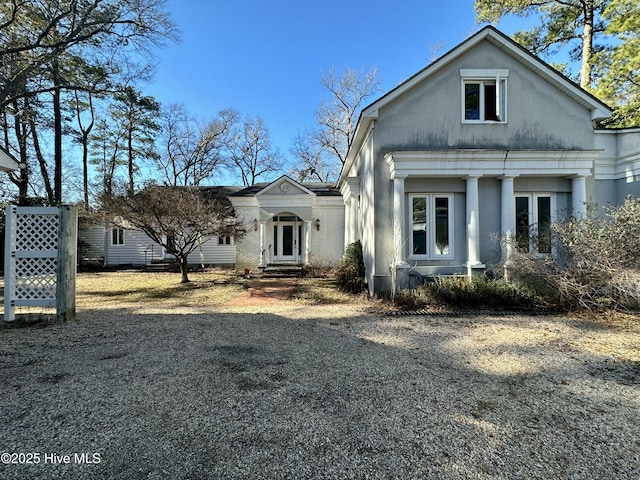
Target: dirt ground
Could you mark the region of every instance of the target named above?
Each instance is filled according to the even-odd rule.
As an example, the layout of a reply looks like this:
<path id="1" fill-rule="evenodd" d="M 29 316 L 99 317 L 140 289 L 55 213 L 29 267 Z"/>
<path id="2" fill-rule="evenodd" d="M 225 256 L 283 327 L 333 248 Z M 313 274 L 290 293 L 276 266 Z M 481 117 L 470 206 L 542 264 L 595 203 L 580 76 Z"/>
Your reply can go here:
<path id="1" fill-rule="evenodd" d="M 1 478 L 179 479 L 260 478 L 607 479 L 640 479 L 640 321 L 631 317 L 608 323 L 580 318 L 493 316 L 473 317 L 389 316 L 355 305 L 308 306 L 290 302 L 285 305 L 171 309 L 144 308 L 80 310 L 77 321 L 65 325 L 45 324 L 0 329 L 0 380 Z"/>

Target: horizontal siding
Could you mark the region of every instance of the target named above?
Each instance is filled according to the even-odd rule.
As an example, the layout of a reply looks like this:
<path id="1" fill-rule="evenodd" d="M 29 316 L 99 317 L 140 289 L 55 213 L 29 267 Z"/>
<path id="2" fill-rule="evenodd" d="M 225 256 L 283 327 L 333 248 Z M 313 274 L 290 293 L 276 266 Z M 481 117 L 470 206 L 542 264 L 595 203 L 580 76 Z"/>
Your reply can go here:
<path id="1" fill-rule="evenodd" d="M 124 245 L 112 245 L 111 230 L 107 230 L 108 254 L 106 260 L 107 265 L 141 265 L 145 264 L 145 250 L 147 263 L 151 263 L 152 258 L 159 259 L 163 259 L 163 249 L 142 232 L 135 230 L 124 230 Z"/>
<path id="2" fill-rule="evenodd" d="M 101 227 L 93 227 L 79 231 L 78 237 L 88 246 L 84 256 L 94 258 L 105 258 L 105 264 L 114 266 L 119 265 L 140 265 L 149 264 L 154 260 L 161 260 L 174 257 L 166 255 L 163 248 L 142 232 L 135 230 L 124 230 L 124 245 L 112 245 L 112 236 L 111 229 L 105 229 Z M 216 237 L 202 243 L 202 250 L 204 257 L 204 262 L 202 262 L 199 247 L 188 256 L 189 264 L 222 265 L 234 265 L 236 260 L 236 245 L 218 245 L 218 238 Z M 107 251 L 105 256 L 105 239 Z"/>
<path id="3" fill-rule="evenodd" d="M 94 226 L 89 228 L 78 231 L 78 241 L 83 243 L 81 255 L 86 258 L 99 259 L 104 257 L 105 235 L 105 231 L 103 227 Z"/>
<path id="4" fill-rule="evenodd" d="M 236 260 L 236 249 L 235 244 L 229 245 L 218 245 L 218 238 L 216 237 L 208 240 L 202 243 L 202 250 L 205 265 L 234 265 Z M 198 248 L 188 256 L 188 260 L 190 264 L 198 264 L 202 263 L 201 260 L 200 248 Z"/>

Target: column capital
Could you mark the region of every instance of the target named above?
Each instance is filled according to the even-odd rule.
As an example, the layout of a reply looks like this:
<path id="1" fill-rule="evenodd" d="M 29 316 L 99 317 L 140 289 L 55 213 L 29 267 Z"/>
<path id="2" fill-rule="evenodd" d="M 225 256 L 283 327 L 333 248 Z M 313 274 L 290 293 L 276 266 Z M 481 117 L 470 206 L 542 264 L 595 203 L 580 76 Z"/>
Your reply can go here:
<path id="1" fill-rule="evenodd" d="M 400 173 L 393 171 L 391 174 L 391 180 L 396 181 L 404 181 L 408 176 L 408 175 L 404 173 Z"/>

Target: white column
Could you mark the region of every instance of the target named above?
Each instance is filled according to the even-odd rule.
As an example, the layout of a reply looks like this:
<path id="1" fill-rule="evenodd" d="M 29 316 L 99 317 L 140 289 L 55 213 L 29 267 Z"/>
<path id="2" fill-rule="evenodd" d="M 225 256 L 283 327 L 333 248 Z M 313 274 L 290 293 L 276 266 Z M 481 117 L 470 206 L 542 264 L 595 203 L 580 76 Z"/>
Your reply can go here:
<path id="1" fill-rule="evenodd" d="M 269 260 L 268 258 L 268 254 L 266 246 L 266 221 L 261 221 L 260 224 L 259 237 L 260 259 L 259 267 L 264 268 L 267 264 Z"/>
<path id="2" fill-rule="evenodd" d="M 352 202 L 354 201 L 353 198 L 347 198 L 344 203 L 345 207 L 345 218 L 344 241 L 344 245 L 345 249 L 349 244 L 353 242 L 352 235 L 353 228 L 352 224 L 354 220 L 351 215 L 352 210 L 351 207 Z"/>
<path id="3" fill-rule="evenodd" d="M 404 177 L 400 178 L 397 177 L 393 179 L 393 221 L 394 259 L 397 265 L 403 265 L 405 261 L 404 245 L 405 233 L 404 227 L 405 207 L 404 197 L 405 193 L 404 182 Z"/>
<path id="4" fill-rule="evenodd" d="M 305 243 L 304 248 L 304 264 L 307 265 L 309 264 L 310 244 L 310 237 L 311 227 L 312 221 L 304 221 L 304 239 Z"/>
<path id="5" fill-rule="evenodd" d="M 351 200 L 351 212 L 350 216 L 351 220 L 350 229 L 351 240 L 350 243 L 356 242 L 359 238 L 358 227 L 359 222 L 358 213 L 358 196 L 352 195 Z"/>
<path id="6" fill-rule="evenodd" d="M 508 262 L 511 256 L 515 232 L 515 208 L 514 185 L 514 177 L 502 177 L 502 184 L 501 209 L 501 230 L 503 238 L 503 249 L 502 253 L 503 259 Z"/>
<path id="7" fill-rule="evenodd" d="M 572 203 L 573 215 L 576 217 L 585 216 L 587 212 L 586 207 L 587 198 L 586 193 L 586 176 L 576 176 L 572 178 Z"/>
<path id="8" fill-rule="evenodd" d="M 468 258 L 467 266 L 469 275 L 472 275 L 472 268 L 479 268 L 483 267 L 480 261 L 479 222 L 479 203 L 478 176 L 468 176 L 466 190 L 467 230 Z"/>

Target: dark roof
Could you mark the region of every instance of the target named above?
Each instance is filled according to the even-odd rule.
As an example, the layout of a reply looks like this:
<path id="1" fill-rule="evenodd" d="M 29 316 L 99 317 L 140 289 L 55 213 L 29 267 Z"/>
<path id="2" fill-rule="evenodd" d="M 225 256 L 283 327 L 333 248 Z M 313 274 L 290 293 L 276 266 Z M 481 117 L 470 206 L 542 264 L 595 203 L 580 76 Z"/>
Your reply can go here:
<path id="1" fill-rule="evenodd" d="M 212 188 L 226 189 L 227 195 L 234 196 L 251 196 L 255 195 L 265 188 L 272 184 L 274 182 L 265 182 L 261 183 L 258 183 L 251 186 L 243 187 L 209 187 Z M 301 183 L 299 184 L 319 196 L 341 196 L 340 190 L 339 190 L 334 183 Z"/>

